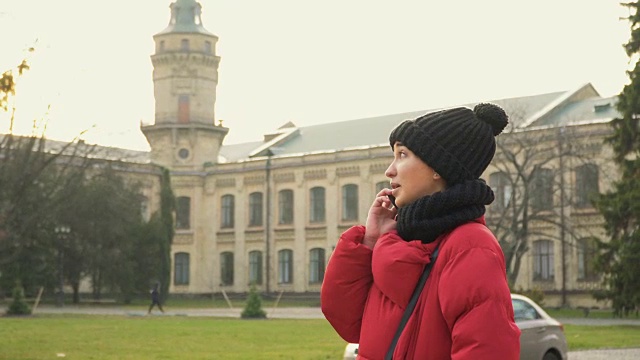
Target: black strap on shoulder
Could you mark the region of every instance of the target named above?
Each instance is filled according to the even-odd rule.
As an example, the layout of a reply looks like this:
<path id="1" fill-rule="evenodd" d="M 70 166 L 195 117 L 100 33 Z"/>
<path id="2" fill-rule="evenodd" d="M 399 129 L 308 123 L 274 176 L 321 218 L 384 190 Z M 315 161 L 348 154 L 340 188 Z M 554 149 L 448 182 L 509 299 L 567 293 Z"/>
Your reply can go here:
<path id="1" fill-rule="evenodd" d="M 397 330 L 388 351 L 386 352 L 385 360 L 392 360 L 393 356 L 398 340 L 414 310 L 418 299 L 423 289 L 427 279 L 434 264 L 438 254 L 440 244 L 438 244 L 431 257 L 431 262 L 427 264 L 412 294 L 412 296 L 404 312 Z"/>

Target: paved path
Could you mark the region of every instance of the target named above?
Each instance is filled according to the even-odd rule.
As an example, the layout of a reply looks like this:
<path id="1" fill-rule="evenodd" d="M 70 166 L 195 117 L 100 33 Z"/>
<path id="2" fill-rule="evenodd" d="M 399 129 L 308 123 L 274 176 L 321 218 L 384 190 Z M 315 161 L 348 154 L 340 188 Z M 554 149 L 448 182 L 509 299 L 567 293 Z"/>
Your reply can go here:
<path id="1" fill-rule="evenodd" d="M 36 314 L 75 314 L 98 315 L 146 316 L 146 310 L 134 310 L 116 307 L 104 307 L 68 306 L 62 307 L 42 306 L 37 309 Z M 629 349 L 595 350 L 569 352 L 569 360 L 640 360 L 640 348 Z M 162 314 L 155 308 L 151 316 L 171 316 L 226 317 L 239 318 L 242 308 L 237 308 L 177 309 L 166 308 L 166 313 Z M 296 307 L 294 308 L 264 308 L 269 318 L 294 319 L 320 319 L 324 317 L 319 307 Z M 596 326 L 601 325 L 625 325 L 640 326 L 640 319 L 606 319 L 584 318 L 561 318 L 557 320 L 565 324 Z M 4 313 L 5 309 L 0 307 L 0 313 Z"/>
<path id="2" fill-rule="evenodd" d="M 569 352 L 569 360 L 636 360 L 640 359 L 640 348 L 633 349 L 626 349 L 604 350 L 600 350 L 578 351 Z"/>

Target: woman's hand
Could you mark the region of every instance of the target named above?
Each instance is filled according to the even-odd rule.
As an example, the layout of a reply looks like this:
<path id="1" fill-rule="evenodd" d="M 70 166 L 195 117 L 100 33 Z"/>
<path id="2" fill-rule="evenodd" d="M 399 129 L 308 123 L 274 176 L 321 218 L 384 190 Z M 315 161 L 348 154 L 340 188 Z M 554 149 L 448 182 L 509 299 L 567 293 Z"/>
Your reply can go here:
<path id="1" fill-rule="evenodd" d="M 382 189 L 377 195 L 369 211 L 366 223 L 366 227 L 363 244 L 371 248 L 373 248 L 379 237 L 383 234 L 395 229 L 396 227 L 396 223 L 395 218 L 397 214 L 397 209 L 392 204 L 388 196 L 392 194 L 392 189 Z"/>

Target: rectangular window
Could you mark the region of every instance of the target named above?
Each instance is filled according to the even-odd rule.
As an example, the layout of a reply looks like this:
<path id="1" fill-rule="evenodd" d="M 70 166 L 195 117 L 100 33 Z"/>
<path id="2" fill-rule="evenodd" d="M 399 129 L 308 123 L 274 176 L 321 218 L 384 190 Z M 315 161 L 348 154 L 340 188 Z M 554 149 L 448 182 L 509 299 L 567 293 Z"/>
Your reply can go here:
<path id="1" fill-rule="evenodd" d="M 596 254 L 596 243 L 594 239 L 580 239 L 577 244 L 578 270 L 578 280 L 597 280 L 597 275 L 594 268 L 594 261 Z"/>
<path id="2" fill-rule="evenodd" d="M 249 284 L 262 285 L 262 251 L 251 251 L 249 254 Z"/>
<path id="3" fill-rule="evenodd" d="M 188 253 L 176 253 L 174 256 L 174 285 L 189 285 L 189 261 L 190 261 Z"/>
<path id="4" fill-rule="evenodd" d="M 190 47 L 190 44 L 188 39 L 182 39 L 181 42 L 181 50 L 184 51 L 189 51 Z"/>
<path id="5" fill-rule="evenodd" d="M 496 211 L 500 212 L 508 208 L 512 195 L 512 186 L 509 177 L 506 173 L 502 172 L 495 172 L 490 175 L 489 183 L 495 195 L 495 200 L 491 206 Z"/>
<path id="6" fill-rule="evenodd" d="M 279 198 L 278 202 L 279 206 L 279 212 L 278 210 L 279 219 L 278 224 L 293 224 L 293 218 L 294 214 L 293 209 L 294 204 L 293 203 L 293 190 L 283 190 L 279 192 Z"/>
<path id="7" fill-rule="evenodd" d="M 182 196 L 177 198 L 176 207 L 176 229 L 190 229 L 190 198 Z"/>
<path id="8" fill-rule="evenodd" d="M 204 52 L 207 54 L 211 54 L 212 52 L 212 43 L 209 41 L 205 41 L 204 46 Z"/>
<path id="9" fill-rule="evenodd" d="M 190 121 L 190 112 L 189 95 L 183 94 L 178 96 L 178 100 L 179 104 L 178 105 L 178 122 L 181 123 L 189 123 Z"/>
<path id="10" fill-rule="evenodd" d="M 292 250 L 285 249 L 287 250 L 280 250 L 278 253 L 278 282 L 281 284 L 291 284 L 293 281 L 293 254 Z"/>
<path id="11" fill-rule="evenodd" d="M 310 190 L 310 223 L 321 223 L 325 222 L 325 189 L 321 187 L 315 187 Z"/>
<path id="12" fill-rule="evenodd" d="M 221 284 L 226 286 L 233 285 L 234 279 L 234 258 L 232 252 L 224 252 L 220 254 L 221 278 Z"/>
<path id="13" fill-rule="evenodd" d="M 221 224 L 221 228 L 234 228 L 234 195 L 224 195 L 222 198 Z"/>
<path id="14" fill-rule="evenodd" d="M 325 250 L 321 248 L 310 249 L 310 261 L 309 284 L 315 284 L 322 283 L 324 275 L 325 269 Z"/>
<path id="15" fill-rule="evenodd" d="M 545 211 L 553 209 L 553 174 L 552 169 L 540 168 L 535 171 L 533 176 L 531 197 L 531 203 L 533 211 Z"/>
<path id="16" fill-rule="evenodd" d="M 250 194 L 249 201 L 249 208 L 250 212 L 249 221 L 249 226 L 263 226 L 263 194 L 259 192 L 255 192 Z"/>
<path id="17" fill-rule="evenodd" d="M 342 221 L 356 221 L 358 218 L 358 186 L 354 184 L 350 184 L 342 186 Z"/>
<path id="18" fill-rule="evenodd" d="M 534 280 L 554 280 L 554 253 L 553 242 L 548 240 L 540 240 L 534 242 Z"/>
<path id="19" fill-rule="evenodd" d="M 576 207 L 583 208 L 592 206 L 592 198 L 599 193 L 599 175 L 598 166 L 594 164 L 586 164 L 576 168 L 575 174 L 576 178 Z"/>

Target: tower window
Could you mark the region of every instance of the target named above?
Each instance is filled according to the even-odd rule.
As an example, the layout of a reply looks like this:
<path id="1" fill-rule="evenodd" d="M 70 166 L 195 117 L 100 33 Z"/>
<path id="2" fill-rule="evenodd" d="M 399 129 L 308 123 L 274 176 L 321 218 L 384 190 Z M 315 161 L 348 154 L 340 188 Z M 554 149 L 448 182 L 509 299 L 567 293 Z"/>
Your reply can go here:
<path id="1" fill-rule="evenodd" d="M 165 49 L 165 42 L 163 39 L 161 42 L 160 40 L 159 47 L 159 52 L 163 52 Z"/>
<path id="2" fill-rule="evenodd" d="M 205 53 L 207 54 L 211 54 L 212 52 L 212 45 L 210 41 L 205 41 L 204 48 Z"/>
<path id="3" fill-rule="evenodd" d="M 187 39 L 182 39 L 181 42 L 181 50 L 184 51 L 189 51 L 190 46 L 189 44 L 189 40 Z"/>
<path id="4" fill-rule="evenodd" d="M 190 112 L 189 99 L 189 95 L 188 95 L 182 94 L 184 95 L 179 95 L 179 97 L 178 102 L 179 100 L 178 109 L 178 122 L 181 123 L 187 123 L 189 122 Z"/>

